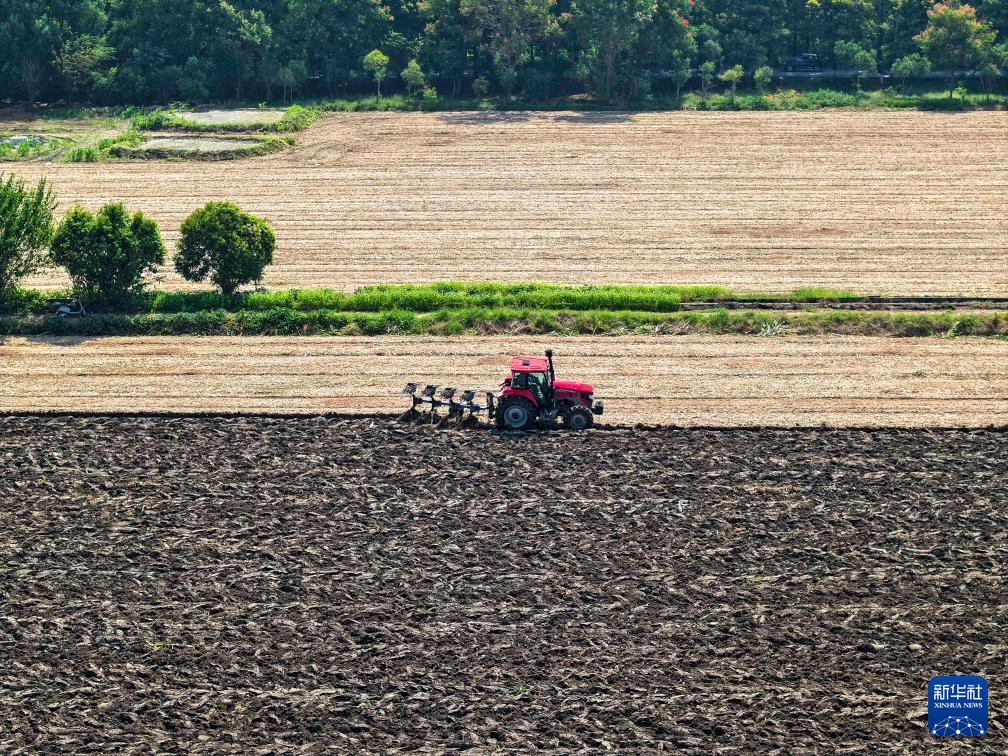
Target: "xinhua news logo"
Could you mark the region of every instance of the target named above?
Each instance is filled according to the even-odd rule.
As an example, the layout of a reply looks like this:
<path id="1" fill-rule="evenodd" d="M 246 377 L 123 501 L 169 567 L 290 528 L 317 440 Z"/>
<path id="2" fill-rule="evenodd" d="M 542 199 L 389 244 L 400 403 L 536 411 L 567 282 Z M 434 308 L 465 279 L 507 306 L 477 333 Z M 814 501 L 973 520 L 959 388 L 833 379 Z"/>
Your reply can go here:
<path id="1" fill-rule="evenodd" d="M 985 678 L 978 676 L 936 676 L 931 678 L 928 688 L 929 703 L 928 710 L 928 729 L 933 736 L 977 736 L 985 734 L 988 727 L 988 687 Z"/>

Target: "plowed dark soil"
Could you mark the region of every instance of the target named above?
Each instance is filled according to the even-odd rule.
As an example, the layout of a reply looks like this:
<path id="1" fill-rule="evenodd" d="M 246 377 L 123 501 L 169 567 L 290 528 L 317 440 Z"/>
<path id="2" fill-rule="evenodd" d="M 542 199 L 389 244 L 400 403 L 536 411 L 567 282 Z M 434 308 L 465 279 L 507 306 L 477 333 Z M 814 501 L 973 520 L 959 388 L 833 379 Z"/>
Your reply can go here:
<path id="1" fill-rule="evenodd" d="M 976 746 L 1005 750 L 1008 631 L 1005 466 L 1008 432 L 988 430 L 614 430 L 505 439 L 484 430 L 438 430 L 367 418 L 13 418 L 0 419 L 0 751 L 219 752 L 458 750 L 521 752 L 686 749 L 708 752 L 922 752 L 938 745 L 925 729 L 927 680 L 934 674 L 985 674 L 991 688 L 992 726 Z"/>

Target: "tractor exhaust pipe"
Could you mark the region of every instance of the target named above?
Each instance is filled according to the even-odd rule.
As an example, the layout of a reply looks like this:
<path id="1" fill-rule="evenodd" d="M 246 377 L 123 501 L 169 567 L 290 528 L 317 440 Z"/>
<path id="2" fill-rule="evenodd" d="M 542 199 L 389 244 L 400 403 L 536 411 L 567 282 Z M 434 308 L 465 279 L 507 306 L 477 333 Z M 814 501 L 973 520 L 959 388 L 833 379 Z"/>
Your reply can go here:
<path id="1" fill-rule="evenodd" d="M 545 352 L 548 361 L 550 377 L 550 383 L 551 387 L 555 380 L 555 374 L 553 360 L 553 353 L 552 349 L 546 349 Z"/>

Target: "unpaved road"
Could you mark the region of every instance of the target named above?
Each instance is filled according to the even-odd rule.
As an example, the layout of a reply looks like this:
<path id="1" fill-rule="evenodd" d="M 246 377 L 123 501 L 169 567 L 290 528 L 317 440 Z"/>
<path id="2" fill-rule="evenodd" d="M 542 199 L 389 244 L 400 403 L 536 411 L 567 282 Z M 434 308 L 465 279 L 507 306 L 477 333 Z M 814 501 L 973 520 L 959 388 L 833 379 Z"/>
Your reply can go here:
<path id="1" fill-rule="evenodd" d="M 63 207 L 121 201 L 156 218 L 171 244 L 185 216 L 209 200 L 228 199 L 268 219 L 279 234 L 276 262 L 264 279 L 268 287 L 325 286 L 347 289 L 364 284 L 454 279 L 588 283 L 712 283 L 747 291 L 788 291 L 805 285 L 844 288 L 867 294 L 1008 294 L 1008 112 L 952 113 L 838 111 L 809 113 L 375 113 L 331 115 L 300 136 L 296 149 L 256 159 L 223 163 L 169 162 L 12 165 L 12 169 L 32 179 L 45 174 L 53 180 Z M 172 289 L 183 284 L 169 267 L 163 285 Z M 35 278 L 35 284 L 64 284 L 62 277 Z"/>
<path id="2" fill-rule="evenodd" d="M 794 337 L 718 337 L 693 335 L 669 337 L 479 337 L 445 338 L 385 337 L 107 338 L 91 340 L 6 338 L 0 342 L 0 411 L 74 410 L 137 411 L 397 412 L 406 406 L 400 389 L 410 380 L 477 389 L 493 389 L 505 374 L 511 354 L 538 353 L 547 345 L 555 348 L 559 377 L 593 382 L 607 403 L 606 423 L 671 423 L 681 425 L 979 426 L 1008 424 L 1008 342 L 980 338 Z"/>
<path id="3" fill-rule="evenodd" d="M 600 431 L 504 440 L 485 431 L 438 431 L 367 419 L 80 419 L 0 418 L 0 705 L 0 750 L 33 752 L 286 753 L 495 752 L 651 753 L 677 748 L 696 753 L 933 753 L 938 745 L 926 731 L 927 681 L 934 674 L 983 674 L 991 687 L 991 727 L 977 747 L 1005 753 L 1005 660 L 1008 632 L 1004 475 L 1008 433 L 987 431 L 702 430 Z"/>

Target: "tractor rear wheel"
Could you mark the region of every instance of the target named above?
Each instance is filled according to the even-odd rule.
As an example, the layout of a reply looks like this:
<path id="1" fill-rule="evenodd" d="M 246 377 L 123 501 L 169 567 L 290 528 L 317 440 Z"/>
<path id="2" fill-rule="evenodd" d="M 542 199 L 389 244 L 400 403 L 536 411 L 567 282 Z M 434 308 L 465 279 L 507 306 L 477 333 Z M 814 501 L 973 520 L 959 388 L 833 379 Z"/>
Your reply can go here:
<path id="1" fill-rule="evenodd" d="M 564 427 L 569 430 L 579 431 L 591 428 L 593 424 L 593 415 L 587 408 L 580 406 L 574 406 L 567 410 L 563 417 Z"/>
<path id="2" fill-rule="evenodd" d="M 537 414 L 531 402 L 521 396 L 508 396 L 499 401 L 496 412 L 496 423 L 498 428 L 503 430 L 520 431 L 527 430 L 534 422 Z"/>

